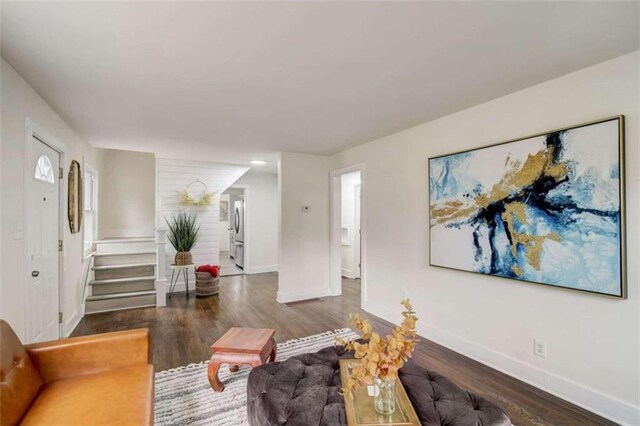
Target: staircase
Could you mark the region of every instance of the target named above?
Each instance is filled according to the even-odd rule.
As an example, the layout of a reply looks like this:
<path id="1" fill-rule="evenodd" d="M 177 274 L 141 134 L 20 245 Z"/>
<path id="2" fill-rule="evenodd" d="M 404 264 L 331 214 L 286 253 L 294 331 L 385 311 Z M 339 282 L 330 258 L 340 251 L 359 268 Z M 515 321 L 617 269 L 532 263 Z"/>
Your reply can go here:
<path id="1" fill-rule="evenodd" d="M 97 250 L 94 256 L 94 264 L 92 268 L 93 278 L 89 283 L 90 293 L 85 302 L 85 314 L 144 307 L 156 307 L 156 291 L 155 287 L 157 262 L 155 238 L 107 239 L 96 242 Z"/>

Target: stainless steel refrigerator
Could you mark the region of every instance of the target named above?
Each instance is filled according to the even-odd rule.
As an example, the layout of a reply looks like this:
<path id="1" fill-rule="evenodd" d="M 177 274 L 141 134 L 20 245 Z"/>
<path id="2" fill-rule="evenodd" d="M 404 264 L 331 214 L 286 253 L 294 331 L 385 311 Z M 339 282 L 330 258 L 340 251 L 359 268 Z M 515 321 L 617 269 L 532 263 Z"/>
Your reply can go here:
<path id="1" fill-rule="evenodd" d="M 245 228 L 244 219 L 244 200 L 234 201 L 234 257 L 235 263 L 239 268 L 244 268 L 244 226 Z"/>

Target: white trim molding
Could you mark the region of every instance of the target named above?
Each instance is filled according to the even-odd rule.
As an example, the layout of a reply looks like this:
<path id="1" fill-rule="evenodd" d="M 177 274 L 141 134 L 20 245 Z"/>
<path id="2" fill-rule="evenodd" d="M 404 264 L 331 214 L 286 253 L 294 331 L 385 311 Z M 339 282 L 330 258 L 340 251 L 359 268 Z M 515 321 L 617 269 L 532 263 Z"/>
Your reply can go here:
<path id="1" fill-rule="evenodd" d="M 53 136 L 29 117 L 25 117 L 24 173 L 23 178 L 24 191 L 23 214 L 23 235 L 25 239 L 23 258 L 24 283 L 28 283 L 31 278 L 29 263 L 29 222 L 28 218 L 30 194 L 31 188 L 30 183 L 32 179 L 31 170 L 29 166 L 32 155 L 32 139 L 35 138 L 43 142 L 59 154 L 59 166 L 63 171 L 63 176 L 66 168 L 66 155 L 67 149 L 66 145 Z M 59 205 L 58 238 L 62 242 L 63 248 L 58 257 L 58 313 L 63 312 L 64 288 L 64 260 L 68 249 L 65 237 L 65 222 L 67 218 L 66 209 L 67 189 L 64 179 L 55 178 L 59 187 L 58 201 Z M 24 295 L 24 309 L 25 339 L 27 343 L 32 343 L 29 333 L 31 317 L 30 310 L 29 286 L 25 284 L 23 289 Z M 58 339 L 65 335 L 64 324 L 58 324 Z M 82 300 L 81 306 L 84 304 Z"/>
<path id="2" fill-rule="evenodd" d="M 185 284 L 184 280 L 180 280 L 176 282 L 174 287 L 173 294 L 170 294 L 170 283 L 166 281 L 164 286 L 165 302 L 165 307 L 166 305 L 166 299 L 173 297 L 176 297 L 176 293 L 185 292 Z M 189 282 L 189 290 L 195 295 L 195 282 L 191 280 Z M 157 287 L 162 284 L 157 281 L 157 285 L 156 289 L 160 289 Z M 185 296 L 177 296 L 180 297 L 187 297 Z M 157 292 L 156 297 L 157 298 L 157 296 L 159 292 Z"/>
<path id="3" fill-rule="evenodd" d="M 252 274 L 256 274 L 272 272 L 277 272 L 278 270 L 278 265 L 267 265 L 265 266 L 259 266 L 245 267 L 244 272 L 245 270 L 245 274 L 251 275 Z"/>
<path id="4" fill-rule="evenodd" d="M 69 319 L 64 321 L 63 328 L 64 328 L 63 333 L 63 337 L 69 337 L 73 332 L 77 326 L 84 316 L 85 312 L 85 306 L 83 302 Z"/>
<path id="5" fill-rule="evenodd" d="M 342 268 L 341 271 L 342 277 L 348 278 L 350 279 L 354 279 L 356 278 L 354 272 L 351 270 L 346 269 Z"/>
<path id="6" fill-rule="evenodd" d="M 432 325 L 424 325 L 418 322 L 417 327 L 419 335 L 463 355 L 560 398 L 610 420 L 623 425 L 640 425 L 640 407 L 634 405 L 602 393 L 595 389 L 589 387 L 509 356 L 455 334 Z M 393 323 L 400 321 L 400 314 L 378 304 L 368 301 L 363 310 Z"/>
<path id="7" fill-rule="evenodd" d="M 330 247 L 329 294 L 333 296 L 338 296 L 342 294 L 342 261 L 341 257 L 342 237 L 341 196 L 341 176 L 345 174 L 359 171 L 361 176 L 360 191 L 361 195 L 360 204 L 360 249 L 361 263 L 360 268 L 361 290 L 361 309 L 367 304 L 367 278 L 366 228 L 366 167 L 365 163 L 359 163 L 350 166 L 335 170 L 330 171 L 329 175 L 330 207 Z"/>
<path id="8" fill-rule="evenodd" d="M 325 297 L 330 295 L 330 289 L 327 287 L 319 287 L 317 288 L 312 288 L 299 291 L 286 292 L 286 293 L 278 291 L 277 294 L 277 302 L 282 303 L 297 302 L 316 298 Z"/>
<path id="9" fill-rule="evenodd" d="M 154 287 L 156 291 L 156 307 L 162 307 L 166 306 L 166 296 L 168 288 L 168 284 L 166 276 L 166 268 L 165 264 L 166 260 L 165 252 L 165 248 L 167 241 L 167 229 L 163 228 L 156 230 L 156 278 Z"/>

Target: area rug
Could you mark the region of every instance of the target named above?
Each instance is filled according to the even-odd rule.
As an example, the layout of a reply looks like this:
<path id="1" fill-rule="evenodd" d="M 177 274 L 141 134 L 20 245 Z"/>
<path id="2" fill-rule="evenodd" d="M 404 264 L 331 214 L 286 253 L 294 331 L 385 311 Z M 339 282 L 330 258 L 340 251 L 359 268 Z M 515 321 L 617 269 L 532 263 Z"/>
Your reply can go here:
<path id="1" fill-rule="evenodd" d="M 214 393 L 207 379 L 208 362 L 204 362 L 155 373 L 155 425 L 248 425 L 246 408 L 247 390 L 247 380 L 251 367 L 241 367 L 237 373 L 230 373 L 226 365 L 219 370 L 219 377 L 225 387 L 222 393 Z M 277 354 L 276 361 L 283 361 L 292 356 L 316 351 L 334 345 L 337 335 L 345 339 L 359 336 L 349 328 L 346 328 L 288 341 L 277 345 Z"/>

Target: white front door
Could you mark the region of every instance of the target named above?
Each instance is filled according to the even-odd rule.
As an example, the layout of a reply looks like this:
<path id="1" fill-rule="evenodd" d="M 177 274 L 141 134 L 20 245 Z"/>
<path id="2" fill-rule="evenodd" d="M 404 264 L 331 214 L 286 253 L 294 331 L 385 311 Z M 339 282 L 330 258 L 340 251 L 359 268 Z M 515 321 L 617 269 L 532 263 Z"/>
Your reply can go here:
<path id="1" fill-rule="evenodd" d="M 32 145 L 30 162 L 31 176 L 27 204 L 28 261 L 26 317 L 28 343 L 59 339 L 59 253 L 58 249 L 59 233 L 59 193 L 60 189 L 59 174 L 59 153 L 32 136 L 31 145 Z"/>

